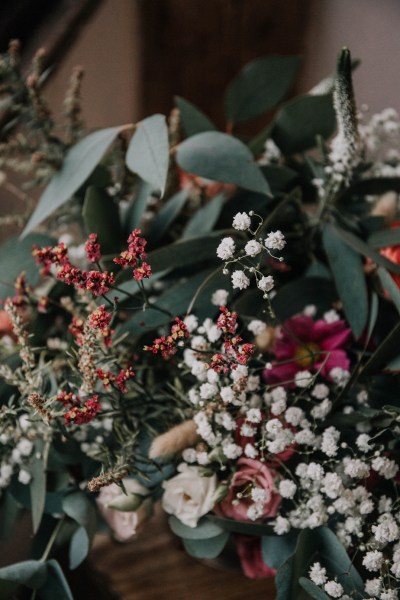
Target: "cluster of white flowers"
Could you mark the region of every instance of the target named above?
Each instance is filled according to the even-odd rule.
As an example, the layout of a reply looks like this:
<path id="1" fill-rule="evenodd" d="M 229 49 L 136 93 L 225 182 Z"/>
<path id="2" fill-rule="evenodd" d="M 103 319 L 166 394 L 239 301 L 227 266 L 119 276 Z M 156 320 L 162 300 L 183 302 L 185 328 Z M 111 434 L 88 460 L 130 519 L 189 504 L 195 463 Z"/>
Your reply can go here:
<path id="1" fill-rule="evenodd" d="M 32 477 L 30 472 L 32 459 L 34 456 L 34 440 L 43 438 L 45 431 L 45 427 L 42 419 L 37 419 L 31 420 L 26 414 L 22 414 L 16 421 L 14 427 L 7 430 L 0 434 L 0 497 L 1 495 L 1 490 L 6 488 L 10 485 L 12 476 L 17 473 L 17 478 L 20 483 L 28 485 Z"/>
<path id="2" fill-rule="evenodd" d="M 216 253 L 219 258 L 225 262 L 224 273 L 229 274 L 228 264 L 237 264 L 241 268 L 234 269 L 231 274 L 231 282 L 233 289 L 243 290 L 249 287 L 251 283 L 251 276 L 255 277 L 257 287 L 263 292 L 264 298 L 268 298 L 268 294 L 274 289 L 274 278 L 270 275 L 264 275 L 260 270 L 260 261 L 258 257 L 264 251 L 268 253 L 273 259 L 281 261 L 282 257 L 277 257 L 271 252 L 284 250 L 283 249 L 287 243 L 283 234 L 280 230 L 270 232 L 265 239 L 257 238 L 257 234 L 262 224 L 262 220 L 251 211 L 249 213 L 243 212 L 239 212 L 234 216 L 232 225 L 235 230 L 249 232 L 253 237 L 245 245 L 243 251 L 237 252 L 237 248 L 235 240 L 230 236 L 223 238 L 217 248 Z M 252 222 L 252 217 L 256 217 L 261 221 L 254 232 L 251 228 Z M 251 259 L 257 259 L 257 264 Z"/>

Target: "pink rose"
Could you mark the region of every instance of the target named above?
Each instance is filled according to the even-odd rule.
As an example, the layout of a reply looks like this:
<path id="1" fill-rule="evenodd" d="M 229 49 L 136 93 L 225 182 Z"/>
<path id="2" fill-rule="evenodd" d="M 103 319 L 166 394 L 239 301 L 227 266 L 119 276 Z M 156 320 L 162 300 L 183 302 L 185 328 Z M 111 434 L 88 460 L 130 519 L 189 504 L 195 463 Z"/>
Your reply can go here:
<path id="1" fill-rule="evenodd" d="M 99 509 L 104 519 L 111 530 L 116 540 L 123 542 L 130 540 L 135 536 L 139 525 L 148 519 L 152 514 L 153 504 L 150 498 L 146 497 L 148 490 L 137 481 L 133 479 L 126 479 L 123 481 L 127 494 L 126 496 L 117 484 L 112 484 L 101 489 L 100 493 L 96 500 Z M 137 508 L 129 510 L 129 503 Z M 115 509 L 112 505 L 120 507 Z"/>
<path id="2" fill-rule="evenodd" d="M 265 564 L 262 558 L 261 547 L 261 537 L 238 535 L 235 538 L 237 552 L 239 556 L 243 572 L 247 578 L 257 579 L 274 577 L 276 573 L 275 569 Z"/>
<path id="3" fill-rule="evenodd" d="M 231 481 L 228 494 L 214 509 L 216 513 L 229 518 L 240 521 L 245 521 L 254 520 L 253 516 L 249 516 L 249 510 L 257 503 L 258 505 L 257 518 L 272 518 L 276 516 L 281 499 L 275 487 L 276 472 L 265 464 L 257 460 L 242 457 L 237 462 L 238 468 Z M 261 492 L 263 499 L 261 503 L 259 499 L 260 495 L 252 495 L 252 489 L 256 492 Z"/>

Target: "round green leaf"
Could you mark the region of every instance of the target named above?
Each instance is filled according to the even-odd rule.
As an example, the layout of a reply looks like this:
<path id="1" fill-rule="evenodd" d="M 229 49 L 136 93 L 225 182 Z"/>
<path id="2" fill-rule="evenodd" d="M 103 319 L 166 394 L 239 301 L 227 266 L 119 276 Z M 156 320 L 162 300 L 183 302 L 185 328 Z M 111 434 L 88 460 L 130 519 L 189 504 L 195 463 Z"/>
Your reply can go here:
<path id="1" fill-rule="evenodd" d="M 74 569 L 80 565 L 87 556 L 89 551 L 90 543 L 88 535 L 85 528 L 81 526 L 79 526 L 72 535 L 69 548 L 69 565 L 70 569 Z"/>
<path id="2" fill-rule="evenodd" d="M 226 114 L 228 121 L 235 123 L 245 122 L 262 114 L 276 106 L 282 98 L 286 95 L 294 81 L 300 60 L 294 56 L 269 56 L 254 60 L 247 65 L 243 69 L 228 87 L 225 100 Z"/>
<path id="3" fill-rule="evenodd" d="M 71 148 L 66 155 L 64 162 L 60 170 L 55 174 L 39 200 L 38 204 L 22 234 L 24 236 L 35 228 L 40 223 L 72 197 L 93 171 L 111 144 L 124 126 L 118 126 L 97 131 L 87 136 Z"/>
<path id="4" fill-rule="evenodd" d="M 171 530 L 178 536 L 187 540 L 207 540 L 219 536 L 225 532 L 219 525 L 211 521 L 207 517 L 203 517 L 198 523 L 197 526 L 193 528 L 183 524 L 183 523 L 173 515 L 168 519 Z"/>
<path id="5" fill-rule="evenodd" d="M 188 195 L 187 189 L 184 189 L 171 197 L 164 205 L 157 214 L 151 225 L 151 228 L 146 237 L 150 243 L 154 243 L 161 239 L 178 216 L 186 202 Z"/>
<path id="6" fill-rule="evenodd" d="M 184 239 L 204 233 L 208 233 L 214 226 L 218 219 L 226 199 L 224 194 L 219 194 L 213 198 L 204 206 L 198 210 L 188 222 L 185 228 L 182 236 Z"/>
<path id="7" fill-rule="evenodd" d="M 249 149 L 237 139 L 224 133 L 210 131 L 195 135 L 181 143 L 177 152 L 177 161 L 180 167 L 186 171 L 214 181 L 234 184 L 249 190 L 265 194 L 270 194 L 269 186 Z"/>
<path id="8" fill-rule="evenodd" d="M 126 156 L 126 164 L 130 170 L 138 174 L 141 178 L 150 183 L 164 195 L 168 171 L 169 161 L 169 152 L 168 131 L 165 116 L 160 114 L 156 114 L 143 120 L 137 124 L 136 130 L 130 141 Z"/>
<path id="9" fill-rule="evenodd" d="M 297 538 L 297 534 L 288 534 L 286 535 L 281 535 L 263 536 L 261 539 L 261 545 L 262 557 L 265 564 L 273 568 L 280 568 L 288 559 L 288 558 L 294 554 L 296 548 Z"/>
<path id="10" fill-rule="evenodd" d="M 215 537 L 206 539 L 182 539 L 184 547 L 190 556 L 201 559 L 212 559 L 217 557 L 221 553 L 227 542 L 229 537 L 229 532 L 222 532 L 221 534 Z"/>

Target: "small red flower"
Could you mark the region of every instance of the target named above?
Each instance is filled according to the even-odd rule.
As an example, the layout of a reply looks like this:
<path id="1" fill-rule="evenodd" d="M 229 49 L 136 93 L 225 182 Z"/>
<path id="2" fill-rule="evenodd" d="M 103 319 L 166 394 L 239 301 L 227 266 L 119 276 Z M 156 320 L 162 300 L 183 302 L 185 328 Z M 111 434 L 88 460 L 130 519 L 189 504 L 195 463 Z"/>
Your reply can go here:
<path id="1" fill-rule="evenodd" d="M 150 265 L 149 265 L 145 262 L 143 262 L 141 266 L 133 270 L 133 278 L 137 281 L 139 281 L 145 278 L 149 278 L 152 274 Z"/>
<path id="2" fill-rule="evenodd" d="M 92 263 L 99 262 L 101 258 L 101 250 L 97 234 L 92 233 L 88 235 L 88 239 L 85 245 L 85 249 L 87 256 L 87 260 Z"/>

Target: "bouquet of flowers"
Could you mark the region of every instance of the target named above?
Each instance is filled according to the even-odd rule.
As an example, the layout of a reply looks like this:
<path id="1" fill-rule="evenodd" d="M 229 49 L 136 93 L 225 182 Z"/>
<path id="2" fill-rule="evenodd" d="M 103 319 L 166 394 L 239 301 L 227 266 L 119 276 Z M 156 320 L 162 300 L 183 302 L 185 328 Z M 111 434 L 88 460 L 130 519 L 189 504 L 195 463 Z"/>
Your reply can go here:
<path id="1" fill-rule="evenodd" d="M 335 73 L 305 95 L 284 102 L 296 75 L 298 59 L 276 56 L 254 60 L 231 82 L 226 95 L 227 133 L 221 131 L 194 105 L 180 97 L 168 120 L 157 114 L 138 122 L 85 134 L 79 106 L 81 71 L 74 72 L 65 105 L 66 132 L 60 137 L 41 91 L 41 53 L 35 58 L 32 73 L 25 79 L 19 71 L 17 46 L 14 41 L 0 63 L 0 87 L 8 117 L 0 150 L 0 165 L 26 175 L 22 192 L 4 174 L 2 186 L 29 201 L 29 186 L 47 185 L 21 236 L 4 243 L 0 257 L 1 293 L 6 302 L 0 316 L 1 341 L 0 486 L 4 537 L 21 509 L 31 509 L 35 541 L 31 559 L 0 569 L 1 597 L 11 597 L 21 585 L 32 589 L 38 598 L 73 597 L 56 555 L 58 545 L 68 545 L 70 569 L 85 560 L 97 528 L 102 524 L 121 542 L 132 538 L 160 498 L 171 527 L 191 556 L 211 559 L 230 551 L 247 577 L 275 577 L 278 599 L 397 599 L 400 575 L 399 437 L 400 239 L 397 193 L 400 189 L 399 119 L 392 109 L 373 116 L 357 112 L 353 94 L 351 54 L 343 48 Z M 256 137 L 247 136 L 242 124 L 274 108 L 274 117 Z"/>

